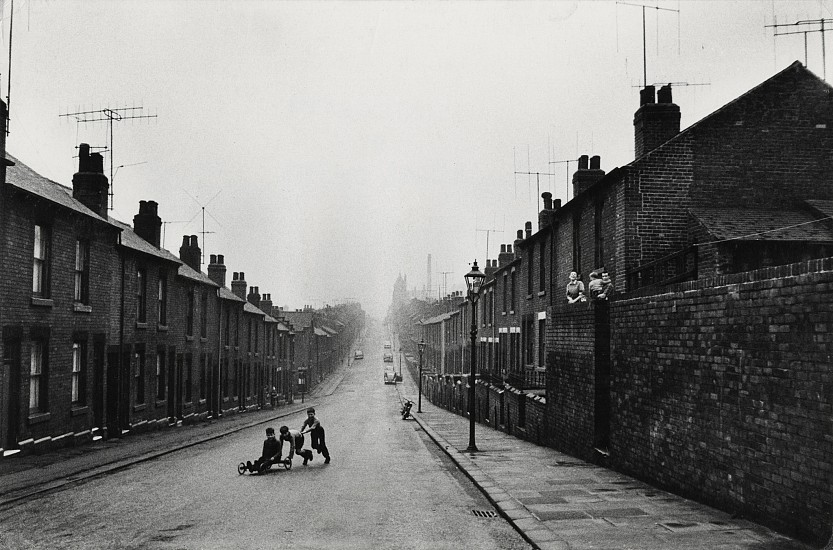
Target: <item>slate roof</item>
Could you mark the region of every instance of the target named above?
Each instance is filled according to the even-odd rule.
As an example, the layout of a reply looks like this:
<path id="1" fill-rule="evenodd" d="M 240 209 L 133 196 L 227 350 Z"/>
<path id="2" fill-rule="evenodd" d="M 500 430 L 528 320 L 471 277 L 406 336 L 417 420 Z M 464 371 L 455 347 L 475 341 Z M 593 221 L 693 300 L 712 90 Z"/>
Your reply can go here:
<path id="1" fill-rule="evenodd" d="M 420 324 L 426 325 L 431 324 L 435 324 L 448 319 L 453 315 L 450 313 L 443 313 L 424 320 Z"/>
<path id="2" fill-rule="evenodd" d="M 244 312 L 266 316 L 266 313 L 261 310 L 249 302 L 247 300 L 244 305 Z"/>
<path id="3" fill-rule="evenodd" d="M 311 326 L 312 326 L 314 311 L 310 310 L 298 311 L 293 311 L 281 310 L 281 315 L 297 329 L 302 330 Z"/>
<path id="4" fill-rule="evenodd" d="M 7 159 L 16 164 L 7 167 L 7 183 L 17 188 L 39 197 L 43 198 L 75 212 L 104 223 L 109 222 L 72 197 L 72 189 L 42 176 L 12 156 L 7 154 Z"/>
<path id="5" fill-rule="evenodd" d="M 833 217 L 833 201 L 825 200 L 806 200 L 805 203 L 806 203 L 819 213 L 824 216 Z"/>
<path id="6" fill-rule="evenodd" d="M 186 264 L 184 263 L 178 268 L 178 275 L 196 282 L 214 287 L 219 287 L 219 285 L 210 279 L 208 276 L 201 272 L 195 270 Z"/>
<path id="7" fill-rule="evenodd" d="M 790 241 L 833 242 L 833 227 L 828 219 L 818 219 L 806 211 L 798 210 L 716 208 L 694 208 L 690 210 L 692 215 L 699 220 L 713 238 L 718 241 L 728 240 L 749 241 Z"/>
<path id="8" fill-rule="evenodd" d="M 179 264 L 182 264 L 181 260 L 165 249 L 157 248 L 152 245 L 135 233 L 130 225 L 108 216 L 109 221 L 122 229 L 120 244 L 127 248 Z"/>
<path id="9" fill-rule="evenodd" d="M 245 302 L 247 301 L 234 294 L 231 290 L 224 286 L 219 287 L 219 295 L 221 299 L 239 302 Z"/>
<path id="10" fill-rule="evenodd" d="M 314 327 L 314 331 L 315 335 L 319 336 L 323 336 L 330 337 L 329 333 L 317 327 Z"/>

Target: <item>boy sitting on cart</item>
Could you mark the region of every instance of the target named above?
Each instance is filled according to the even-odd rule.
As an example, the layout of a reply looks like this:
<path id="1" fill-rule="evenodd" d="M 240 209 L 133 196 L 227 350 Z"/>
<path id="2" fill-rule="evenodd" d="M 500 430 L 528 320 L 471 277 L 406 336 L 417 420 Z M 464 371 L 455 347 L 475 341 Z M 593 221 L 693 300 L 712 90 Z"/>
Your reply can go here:
<path id="1" fill-rule="evenodd" d="M 266 429 L 266 439 L 264 442 L 261 457 L 254 462 L 247 461 L 246 466 L 249 472 L 253 473 L 257 472 L 260 473 L 266 471 L 271 465 L 280 461 L 281 449 L 281 443 L 276 439 L 274 429 L 270 427 Z"/>

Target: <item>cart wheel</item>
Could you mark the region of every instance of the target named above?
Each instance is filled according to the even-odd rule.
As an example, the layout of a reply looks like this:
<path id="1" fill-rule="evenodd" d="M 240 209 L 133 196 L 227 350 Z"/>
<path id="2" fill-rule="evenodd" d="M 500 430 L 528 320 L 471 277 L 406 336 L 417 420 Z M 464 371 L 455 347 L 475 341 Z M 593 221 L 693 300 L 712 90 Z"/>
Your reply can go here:
<path id="1" fill-rule="evenodd" d="M 242 462 L 238 464 L 237 470 L 240 475 L 242 475 L 246 472 L 247 468 L 246 464 Z"/>
<path id="2" fill-rule="evenodd" d="M 292 466 L 292 464 L 291 460 L 286 460 L 282 462 L 286 470 L 290 470 Z"/>

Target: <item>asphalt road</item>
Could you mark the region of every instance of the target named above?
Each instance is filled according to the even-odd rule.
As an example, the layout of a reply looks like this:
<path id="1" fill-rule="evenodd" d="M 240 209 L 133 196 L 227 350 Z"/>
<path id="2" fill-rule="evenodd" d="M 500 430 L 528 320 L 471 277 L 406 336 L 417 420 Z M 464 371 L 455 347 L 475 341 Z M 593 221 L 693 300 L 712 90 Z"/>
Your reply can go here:
<path id="1" fill-rule="evenodd" d="M 263 476 L 238 475 L 237 463 L 258 457 L 264 437 L 264 426 L 251 428 L 87 481 L 0 512 L 0 547 L 11 548 L 151 549 L 156 548 L 295 548 L 518 549 L 531 547 L 501 518 L 478 517 L 473 511 L 491 512 L 495 509 L 413 421 L 401 421 L 396 386 L 382 384 L 382 333 L 369 331 L 362 348 L 366 359 L 354 362 L 334 394 L 316 401 L 318 416 L 326 430 L 333 462 L 325 466 L 320 454 L 306 467 L 297 456 L 291 471 L 280 469 Z M 290 427 L 299 428 L 306 415 L 286 419 Z"/>

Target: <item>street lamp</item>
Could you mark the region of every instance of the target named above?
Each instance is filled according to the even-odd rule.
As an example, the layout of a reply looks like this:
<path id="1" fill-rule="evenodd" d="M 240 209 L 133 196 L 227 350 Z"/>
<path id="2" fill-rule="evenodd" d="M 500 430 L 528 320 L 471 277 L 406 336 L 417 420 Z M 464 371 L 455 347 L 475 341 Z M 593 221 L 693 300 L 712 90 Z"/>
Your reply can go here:
<path id="1" fill-rule="evenodd" d="M 418 344 L 419 358 L 419 383 L 418 406 L 418 413 L 421 413 L 422 378 L 423 358 L 423 353 L 426 346 L 426 342 L 422 338 Z"/>
<path id="2" fill-rule="evenodd" d="M 399 382 L 403 381 L 402 374 L 402 353 L 403 349 L 401 346 L 399 349 Z"/>
<path id="3" fill-rule="evenodd" d="M 471 303 L 471 358 L 469 388 L 469 399 L 468 410 L 470 418 L 469 437 L 469 444 L 466 452 L 475 452 L 478 450 L 475 444 L 475 386 L 476 364 L 476 338 L 477 334 L 476 313 L 476 306 L 479 296 L 479 292 L 486 275 L 479 271 L 476 260 L 475 260 L 472 266 L 472 269 L 465 277 L 468 293 L 468 298 Z"/>

